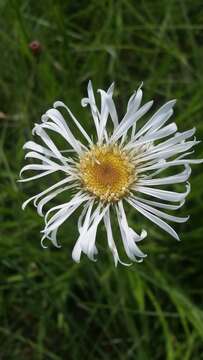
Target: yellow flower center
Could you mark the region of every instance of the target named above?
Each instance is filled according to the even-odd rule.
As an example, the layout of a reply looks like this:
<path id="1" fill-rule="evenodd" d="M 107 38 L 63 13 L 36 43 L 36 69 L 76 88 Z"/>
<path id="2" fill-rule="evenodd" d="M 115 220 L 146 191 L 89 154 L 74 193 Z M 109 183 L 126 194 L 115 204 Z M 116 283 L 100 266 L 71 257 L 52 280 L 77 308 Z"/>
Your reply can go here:
<path id="1" fill-rule="evenodd" d="M 128 154 L 115 145 L 113 146 L 104 145 L 100 146 L 95 146 L 80 158 L 79 169 L 82 184 L 85 189 L 86 190 L 98 197 L 103 201 L 108 202 L 114 202 L 127 195 L 131 184 L 136 180 L 135 168 Z"/>

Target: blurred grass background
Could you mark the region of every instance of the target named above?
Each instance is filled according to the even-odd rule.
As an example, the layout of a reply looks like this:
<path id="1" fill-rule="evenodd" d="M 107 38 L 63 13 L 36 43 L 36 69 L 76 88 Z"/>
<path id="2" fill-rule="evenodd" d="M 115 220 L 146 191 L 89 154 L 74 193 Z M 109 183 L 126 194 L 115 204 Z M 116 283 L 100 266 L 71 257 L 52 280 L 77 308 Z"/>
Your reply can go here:
<path id="1" fill-rule="evenodd" d="M 203 134 L 202 110 L 203 106 L 203 8 L 201 0 L 152 0 L 66 1 L 0 0 L 0 160 L 1 164 L 0 197 L 0 356 L 0 360 L 27 359 L 40 360 L 81 359 L 192 360 L 203 359 L 203 289 L 202 285 L 203 263 L 203 220 L 203 177 L 200 167 L 193 167 L 191 184 L 192 190 L 182 214 L 192 214 L 189 222 L 176 227 L 183 242 L 178 243 L 135 213 L 129 211 L 129 222 L 137 229 L 145 227 L 148 231 L 148 238 L 141 248 L 149 254 L 143 264 L 136 264 L 129 268 L 119 266 L 116 270 L 107 248 L 104 230 L 101 226 L 98 238 L 100 252 L 97 263 L 92 263 L 84 257 L 79 265 L 72 263 L 71 252 L 77 236 L 76 226 L 77 214 L 70 219 L 60 232 L 62 249 L 42 249 L 40 245 L 40 232 L 44 221 L 37 216 L 34 207 L 30 205 L 24 213 L 21 209 L 21 203 L 28 197 L 45 188 L 55 178 L 19 185 L 16 180 L 24 158 L 23 143 L 31 138 L 31 129 L 46 109 L 56 100 L 62 100 L 70 106 L 77 117 L 91 129 L 88 112 L 80 107 L 80 100 L 86 93 L 87 79 L 92 79 L 95 88 L 106 88 L 114 79 L 116 83 L 116 99 L 120 114 L 124 113 L 127 100 L 131 93 L 144 80 L 145 99 L 155 98 L 157 106 L 174 97 L 178 99 L 176 107 L 176 120 L 181 131 L 196 126 L 197 137 L 201 139 Z M 43 47 L 40 56 L 34 56 L 28 44 L 37 39 Z M 195 156 L 203 157 L 200 145 Z M 116 243 L 122 243 L 119 235 Z"/>

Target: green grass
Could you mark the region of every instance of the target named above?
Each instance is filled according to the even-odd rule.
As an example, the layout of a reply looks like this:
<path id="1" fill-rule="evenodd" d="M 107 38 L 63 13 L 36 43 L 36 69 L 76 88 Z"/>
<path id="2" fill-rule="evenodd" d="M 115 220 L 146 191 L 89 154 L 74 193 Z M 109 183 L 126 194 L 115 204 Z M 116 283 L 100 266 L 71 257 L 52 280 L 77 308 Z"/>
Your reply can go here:
<path id="1" fill-rule="evenodd" d="M 91 78 L 95 88 L 106 88 L 114 79 L 116 83 L 116 99 L 121 117 L 128 98 L 133 90 L 144 80 L 145 99 L 155 98 L 157 106 L 172 98 L 177 98 L 176 118 L 180 131 L 196 126 L 197 137 L 201 139 L 203 134 L 203 47 L 202 1 L 155 0 L 63 1 L 0 0 L 0 132 L 0 160 L 1 164 L 0 181 L 0 273 L 0 360 L 7 360 L 113 359 L 160 360 L 203 360 L 203 280 L 202 206 L 203 192 L 201 166 L 193 168 L 191 184 L 192 191 L 182 213 L 191 215 L 189 222 L 176 228 L 180 234 L 182 242 L 178 243 L 135 213 L 130 211 L 129 218 L 132 226 L 148 229 L 148 238 L 141 247 L 149 254 L 144 263 L 127 268 L 120 266 L 115 269 L 106 244 L 104 228 L 100 230 L 98 237 L 100 254 L 96 264 L 83 257 L 79 266 L 71 261 L 71 253 L 77 234 L 75 223 L 77 214 L 60 230 L 61 249 L 42 249 L 40 245 L 40 232 L 43 223 L 30 205 L 24 213 L 21 209 L 21 203 L 28 197 L 44 188 L 51 179 L 19 185 L 16 181 L 24 160 L 23 143 L 31 138 L 31 129 L 46 109 L 56 100 L 60 99 L 68 103 L 78 118 L 91 130 L 88 112 L 80 107 L 80 98 L 86 94 L 87 81 Z M 34 58 L 27 44 L 36 39 L 41 42 L 43 50 L 39 58 Z M 196 156 L 203 157 L 201 144 L 197 149 Z M 121 243 L 119 236 L 117 242 Z"/>

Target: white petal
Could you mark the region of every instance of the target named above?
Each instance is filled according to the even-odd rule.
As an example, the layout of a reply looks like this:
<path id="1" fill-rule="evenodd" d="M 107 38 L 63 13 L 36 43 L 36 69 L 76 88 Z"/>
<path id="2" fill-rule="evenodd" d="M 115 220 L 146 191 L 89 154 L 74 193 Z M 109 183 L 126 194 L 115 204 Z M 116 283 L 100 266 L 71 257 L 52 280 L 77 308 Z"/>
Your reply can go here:
<path id="1" fill-rule="evenodd" d="M 107 237 L 108 245 L 113 255 L 114 259 L 115 266 L 116 266 L 119 261 L 122 265 L 129 266 L 132 264 L 128 264 L 121 261 L 119 257 L 115 242 L 113 238 L 113 236 L 111 224 L 110 217 L 110 213 L 109 208 L 104 216 L 104 222 L 107 234 Z"/>
<path id="2" fill-rule="evenodd" d="M 36 207 L 36 204 L 39 198 L 43 196 L 49 192 L 55 189 L 56 188 L 61 186 L 68 182 L 73 181 L 73 180 L 70 176 L 68 179 L 68 177 L 60 181 L 48 188 L 42 192 L 33 196 L 27 200 L 22 204 L 22 209 L 24 210 L 27 205 L 30 201 L 35 200 L 34 203 Z"/>
<path id="3" fill-rule="evenodd" d="M 48 202 L 54 198 L 59 194 L 76 186 L 74 185 L 76 184 L 72 184 L 72 185 L 67 186 L 63 188 L 58 189 L 53 192 L 45 197 L 41 200 L 39 202 L 37 206 L 37 211 L 40 216 L 43 216 L 43 212 L 42 212 L 44 205 L 48 203 Z"/>
<path id="4" fill-rule="evenodd" d="M 167 232 L 173 237 L 178 240 L 179 240 L 178 234 L 176 233 L 174 229 L 165 222 L 156 216 L 145 210 L 141 207 L 137 205 L 135 205 L 135 203 L 128 199 L 126 199 L 129 203 L 131 205 L 139 212 L 143 214 L 146 217 L 157 225 L 161 228 Z"/>
<path id="5" fill-rule="evenodd" d="M 55 218 L 52 222 L 51 224 L 46 225 L 45 229 L 43 231 L 46 235 L 48 234 L 59 227 L 64 221 L 68 219 L 73 212 L 78 208 L 80 204 L 78 204 L 73 206 L 64 208 L 58 211 L 57 215 L 55 214 L 56 217 Z"/>
<path id="6" fill-rule="evenodd" d="M 190 159 L 186 159 L 176 160 L 177 159 L 170 161 L 160 161 L 153 165 L 149 166 L 145 166 L 138 169 L 137 168 L 137 173 L 141 173 L 157 169 L 161 169 L 161 171 L 162 171 L 167 168 L 172 166 L 176 166 L 190 164 L 199 164 L 203 162 L 203 159 L 196 159 L 198 160 Z M 183 154 L 182 156 L 186 156 L 189 154 L 185 153 L 187 154 Z"/>
<path id="7" fill-rule="evenodd" d="M 61 245 L 58 244 L 57 237 L 58 228 L 56 229 L 49 234 L 51 235 L 47 235 L 47 237 L 52 243 L 55 247 L 60 248 L 61 248 Z"/>
<path id="8" fill-rule="evenodd" d="M 71 200 L 63 204 L 58 205 L 53 207 L 49 210 L 47 212 L 45 216 L 45 218 L 46 228 L 47 228 L 60 217 L 65 214 L 63 213 L 68 209 L 75 206 L 76 205 L 81 204 L 85 201 L 89 200 L 89 199 L 88 195 L 82 194 L 81 190 L 80 192 L 75 195 Z M 49 215 L 54 211 L 57 211 L 55 210 L 60 210 L 57 212 L 48 220 Z"/>
<path id="9" fill-rule="evenodd" d="M 135 205 L 139 206 L 144 209 L 158 216 L 167 220 L 175 222 L 180 223 L 186 222 L 189 218 L 188 216 L 186 217 L 178 217 L 167 214 L 150 206 L 143 203 L 135 200 L 131 198 L 130 199 Z"/>
<path id="10" fill-rule="evenodd" d="M 180 208 L 184 205 L 185 201 L 184 200 L 178 205 L 167 204 L 154 201 L 153 201 L 135 196 L 133 194 L 132 199 L 134 199 L 156 207 L 170 210 L 176 210 Z"/>
<path id="11" fill-rule="evenodd" d="M 56 156 L 53 152 L 42 146 L 32 141 L 29 141 L 24 144 L 23 149 L 29 149 L 37 152 L 50 157 L 56 157 Z"/>
<path id="12" fill-rule="evenodd" d="M 109 115 L 110 115 L 114 126 L 114 130 L 118 125 L 118 118 L 116 110 L 115 105 L 112 98 L 114 85 L 113 83 L 110 88 L 109 88 L 107 92 L 101 89 L 98 90 L 99 93 L 100 91 L 101 99 L 101 106 L 100 121 L 98 139 L 100 143 L 101 143 L 103 139 L 107 121 Z"/>
<path id="13" fill-rule="evenodd" d="M 141 84 L 138 89 L 138 90 L 133 93 L 128 102 L 126 115 L 125 116 L 131 112 L 135 112 L 134 113 L 137 111 L 141 104 L 143 93 L 141 89 L 141 88 L 143 84 L 142 82 Z"/>
<path id="14" fill-rule="evenodd" d="M 127 221 L 123 206 L 122 201 L 119 201 L 117 207 L 116 205 L 117 217 L 120 229 L 124 247 L 127 255 L 133 261 L 142 261 L 143 259 L 146 255 L 140 250 L 136 244 L 136 242 L 142 239 L 146 236 L 146 231 L 142 232 L 141 236 L 138 235 L 134 230 L 129 227 Z M 136 258 L 140 258 L 139 260 Z"/>
<path id="15" fill-rule="evenodd" d="M 82 250 L 80 242 L 81 237 L 87 230 L 90 225 L 90 218 L 92 210 L 93 204 L 94 204 L 94 200 L 89 202 L 85 205 L 85 206 L 78 220 L 78 226 L 79 234 L 80 234 L 79 238 L 76 242 L 72 252 L 72 257 L 75 262 L 80 262 L 80 258 L 81 256 Z M 83 222 L 83 218 L 85 217 L 84 224 Z"/>
<path id="16" fill-rule="evenodd" d="M 107 121 L 109 114 L 109 112 L 107 102 L 107 95 L 105 91 L 103 90 L 98 90 L 99 93 L 100 91 L 101 99 L 101 105 L 100 122 L 99 127 L 98 140 L 101 144 L 102 143 L 104 135 L 104 133 L 106 126 Z"/>
<path id="17" fill-rule="evenodd" d="M 87 89 L 88 91 L 88 98 L 83 98 L 81 101 L 81 105 L 84 107 L 88 105 L 89 103 L 91 110 L 92 114 L 95 125 L 96 130 L 98 136 L 99 130 L 99 112 L 96 105 L 94 94 L 91 81 L 90 82 L 89 80 Z"/>
<path id="18" fill-rule="evenodd" d="M 78 220 L 78 230 L 81 235 L 82 231 L 86 232 L 87 230 L 90 225 L 90 218 L 92 210 L 94 204 L 94 200 L 90 200 L 85 206 Z M 83 223 L 83 221 L 85 215 L 85 219 Z"/>
<path id="19" fill-rule="evenodd" d="M 118 140 L 125 132 L 127 132 L 130 127 L 139 119 L 146 113 L 148 112 L 148 111 L 151 107 L 153 103 L 153 101 L 149 101 L 149 102 L 142 106 L 136 113 L 129 116 L 129 118 L 123 119 L 117 128 L 114 132 L 110 140 L 110 141 L 114 142 Z"/>
<path id="20" fill-rule="evenodd" d="M 69 133 L 70 130 L 64 118 L 60 112 L 56 109 L 54 108 L 50 108 L 52 109 L 47 110 L 45 114 L 42 115 L 41 119 L 43 123 L 47 123 L 56 126 L 63 132 L 65 131 L 65 132 Z M 53 121 L 50 121 L 51 120 Z"/>
<path id="21" fill-rule="evenodd" d="M 139 145 L 145 144 L 153 141 L 161 139 L 170 135 L 177 131 L 177 127 L 175 123 L 171 123 L 173 124 L 168 125 L 162 129 L 158 131 L 148 134 L 147 134 L 139 139 L 139 140 L 131 142 L 125 147 L 127 148 L 134 148 Z"/>
<path id="22" fill-rule="evenodd" d="M 74 246 L 72 253 L 72 259 L 77 263 L 81 262 L 80 261 L 82 250 L 79 242 L 77 241 L 75 245 Z"/>
<path id="23" fill-rule="evenodd" d="M 143 93 L 141 89 L 141 88 L 143 84 L 142 82 L 141 84 L 137 91 L 134 92 L 130 98 L 128 102 L 127 109 L 127 111 L 122 121 L 124 123 L 128 120 L 130 116 L 135 115 L 141 104 Z M 133 137 L 136 127 L 136 121 L 133 125 L 132 134 L 131 136 Z"/>
<path id="24" fill-rule="evenodd" d="M 181 183 L 187 181 L 191 173 L 191 169 L 189 165 L 185 165 L 185 170 L 182 172 L 178 174 L 171 176 L 161 178 L 149 179 L 146 178 L 138 180 L 138 185 L 145 186 L 155 186 L 159 185 L 172 184 Z"/>
<path id="25" fill-rule="evenodd" d="M 39 164 L 29 164 L 31 165 L 27 165 L 22 168 L 20 172 L 20 176 L 22 176 L 23 172 L 26 171 L 30 170 L 34 171 L 38 171 L 49 170 L 56 171 L 54 170 L 60 168 L 60 166 L 59 165 L 54 167 L 49 165 Z"/>
<path id="26" fill-rule="evenodd" d="M 67 129 L 56 123 L 59 122 L 59 121 L 57 117 L 52 116 L 51 118 L 53 121 L 54 122 L 47 121 L 40 125 L 37 125 L 44 129 L 47 129 L 53 131 L 57 133 L 65 139 L 72 147 L 75 151 L 76 153 L 81 154 L 81 145 L 79 141 L 74 137 L 68 126 L 67 125 Z M 45 116 L 46 119 L 47 117 L 47 115 L 43 115 Z"/>
<path id="27" fill-rule="evenodd" d="M 81 251 L 85 253 L 91 260 L 95 261 L 95 257 L 93 257 L 97 254 L 97 250 L 95 244 L 97 229 L 98 226 L 109 206 L 108 204 L 100 213 L 101 204 L 99 204 L 92 216 L 88 219 L 89 221 L 89 226 L 87 230 L 88 221 L 86 219 L 86 227 L 83 228 L 77 241 L 74 247 L 72 254 L 72 258 L 76 261 L 78 262 L 80 259 Z"/>
<path id="28" fill-rule="evenodd" d="M 41 232 L 47 237 L 55 230 L 59 228 L 65 220 L 67 220 L 78 207 L 85 201 L 84 197 L 80 197 L 76 195 L 72 200 L 63 207 L 54 215 L 52 217 L 46 224 L 46 225 L 43 231 Z"/>
<path id="29" fill-rule="evenodd" d="M 29 158 L 33 158 L 41 160 L 44 164 L 45 163 L 55 166 L 59 165 L 59 164 L 51 160 L 46 156 L 44 156 L 38 153 L 38 152 L 31 151 L 29 152 L 25 155 L 25 159 Z M 67 166 L 69 168 L 70 168 L 68 164 Z M 64 165 L 64 162 L 63 163 Z"/>
<path id="30" fill-rule="evenodd" d="M 33 131 L 36 132 L 37 135 L 40 136 L 42 140 L 55 155 L 57 158 L 62 160 L 63 162 L 63 157 L 60 152 L 55 145 L 46 132 L 42 129 L 41 125 L 37 124 L 34 128 Z"/>
<path id="31" fill-rule="evenodd" d="M 92 145 L 92 141 L 91 139 L 87 133 L 76 118 L 75 117 L 71 111 L 63 102 L 59 101 L 58 101 L 54 103 L 54 106 L 55 108 L 60 107 L 64 107 L 67 111 L 70 116 L 80 131 L 86 139 L 90 145 L 91 143 Z M 48 113 L 47 114 L 48 116 Z"/>
<path id="32" fill-rule="evenodd" d="M 55 172 L 55 170 L 51 170 L 49 171 L 45 171 L 37 175 L 24 179 L 21 179 L 17 181 L 19 182 L 26 182 L 37 179 L 50 174 L 54 172 Z M 22 168 L 21 172 L 23 170 Z"/>
<path id="33" fill-rule="evenodd" d="M 103 96 L 104 108 L 106 104 L 109 113 L 111 117 L 114 127 L 114 128 L 118 126 L 118 117 L 116 109 L 114 102 L 112 98 L 114 89 L 114 84 L 113 82 L 107 91 L 108 92 L 104 92 L 104 91 L 100 89 L 101 96 Z M 101 118 L 102 116 L 102 111 L 101 113 Z"/>
<path id="34" fill-rule="evenodd" d="M 148 155 L 146 154 L 147 155 L 143 154 L 139 159 L 139 155 L 137 162 L 145 162 L 154 159 L 166 159 L 173 156 L 187 151 L 200 142 L 198 141 L 190 141 L 183 143 L 172 146 L 169 148 L 165 149 L 152 153 Z"/>
<path id="35" fill-rule="evenodd" d="M 82 250 L 90 259 L 94 261 L 95 250 L 95 246 L 96 234 L 98 226 L 103 217 L 109 206 L 108 204 L 100 213 L 100 204 L 95 211 L 96 216 L 92 224 L 88 229 L 81 237 L 80 242 Z"/>
<path id="36" fill-rule="evenodd" d="M 59 170 L 63 171 L 67 174 L 77 177 L 77 172 L 75 166 L 73 167 L 71 163 L 71 165 L 66 163 L 66 160 L 63 161 L 65 161 L 65 165 L 63 165 L 62 166 L 46 157 L 38 153 L 34 152 L 28 152 L 25 157 L 26 158 L 34 158 L 42 161 L 42 164 L 40 164 L 41 165 L 50 166 L 50 170 L 52 167 L 55 171 Z M 39 164 L 38 164 L 35 165 L 39 165 Z M 62 163 L 64 164 L 64 162 Z"/>
<path id="37" fill-rule="evenodd" d="M 172 108 L 174 105 L 176 101 L 177 100 L 171 100 L 162 106 L 151 118 L 135 135 L 134 140 L 138 138 L 144 133 L 148 130 L 150 129 L 150 133 L 152 130 L 152 132 L 156 130 L 166 122 L 170 117 L 173 113 Z"/>
<path id="38" fill-rule="evenodd" d="M 186 192 L 182 193 L 157 189 L 152 188 L 143 186 L 138 186 L 136 187 L 136 191 L 144 193 L 144 194 L 152 196 L 160 199 L 169 201 L 173 202 L 177 202 L 181 201 L 189 194 L 190 190 L 190 184 L 186 185 Z"/>
<path id="39" fill-rule="evenodd" d="M 188 138 L 189 138 L 194 135 L 194 134 L 196 130 L 197 129 L 193 128 L 189 130 L 184 132 L 180 133 L 177 132 L 173 137 L 163 142 L 155 147 L 154 146 L 154 150 L 160 150 L 160 149 L 169 147 L 178 143 L 180 143 Z"/>
<path id="40" fill-rule="evenodd" d="M 137 91 L 135 91 L 128 101 L 127 110 L 125 117 L 126 118 L 128 118 L 132 113 L 136 114 L 135 113 L 139 108 L 141 104 L 143 93 L 141 89 L 141 88 L 143 84 L 142 82 Z M 133 138 L 135 133 L 137 122 L 135 122 L 132 128 L 131 139 Z"/>

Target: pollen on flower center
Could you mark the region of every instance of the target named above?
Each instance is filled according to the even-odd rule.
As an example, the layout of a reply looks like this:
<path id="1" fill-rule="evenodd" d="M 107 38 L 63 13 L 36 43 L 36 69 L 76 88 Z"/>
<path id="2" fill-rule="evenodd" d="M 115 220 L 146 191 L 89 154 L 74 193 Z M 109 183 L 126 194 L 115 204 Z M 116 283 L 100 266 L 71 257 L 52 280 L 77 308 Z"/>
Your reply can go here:
<path id="1" fill-rule="evenodd" d="M 98 197 L 102 200 L 108 202 L 114 202 L 128 194 L 130 186 L 136 179 L 135 171 L 135 167 L 127 154 L 117 146 L 100 145 L 102 146 L 95 146 L 80 158 L 79 168 L 80 176 L 83 187 L 88 191 Z"/>

